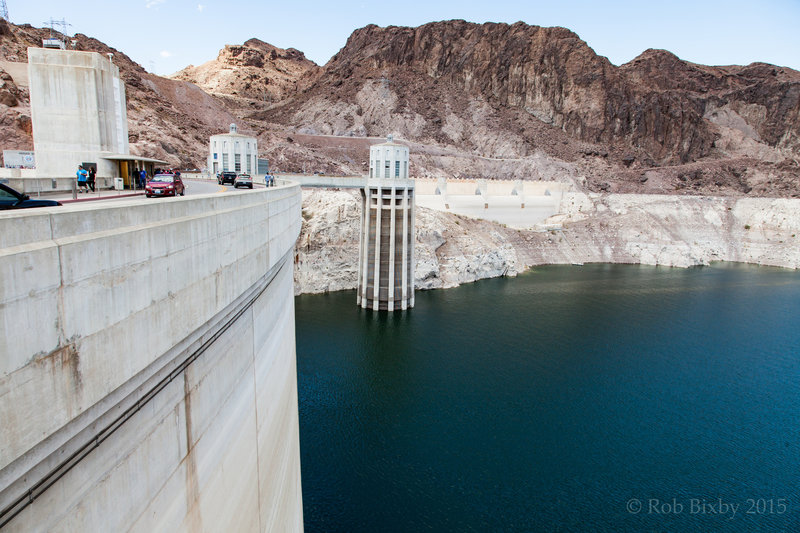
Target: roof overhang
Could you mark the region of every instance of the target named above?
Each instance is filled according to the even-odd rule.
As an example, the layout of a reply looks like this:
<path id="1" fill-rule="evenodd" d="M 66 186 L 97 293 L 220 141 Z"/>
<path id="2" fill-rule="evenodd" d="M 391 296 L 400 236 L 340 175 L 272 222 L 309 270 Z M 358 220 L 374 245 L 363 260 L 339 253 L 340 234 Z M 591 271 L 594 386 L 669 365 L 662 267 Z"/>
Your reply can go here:
<path id="1" fill-rule="evenodd" d="M 147 163 L 167 164 L 167 161 L 151 158 L 140 156 L 133 155 L 129 154 L 108 154 L 99 156 L 104 159 L 110 160 L 125 161 L 139 161 Z"/>

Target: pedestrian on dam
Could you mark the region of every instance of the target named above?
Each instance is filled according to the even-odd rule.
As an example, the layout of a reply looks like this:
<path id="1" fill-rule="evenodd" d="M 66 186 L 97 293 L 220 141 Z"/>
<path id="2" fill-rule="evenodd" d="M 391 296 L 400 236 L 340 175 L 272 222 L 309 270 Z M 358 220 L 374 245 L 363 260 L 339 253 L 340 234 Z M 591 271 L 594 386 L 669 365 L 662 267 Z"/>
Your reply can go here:
<path id="1" fill-rule="evenodd" d="M 140 188 L 144 188 L 146 186 L 147 182 L 147 173 L 145 169 L 142 169 L 139 174 L 139 182 Z"/>
<path id="2" fill-rule="evenodd" d="M 88 186 L 91 190 L 91 192 L 95 192 L 95 179 L 96 173 L 95 168 L 94 166 L 90 166 L 88 170 L 88 175 L 87 182 Z"/>
<path id="3" fill-rule="evenodd" d="M 82 165 L 79 165 L 76 173 L 77 177 L 77 181 L 79 190 L 78 192 L 84 192 L 88 193 L 89 191 L 87 184 L 88 174 L 86 170 L 84 169 Z"/>

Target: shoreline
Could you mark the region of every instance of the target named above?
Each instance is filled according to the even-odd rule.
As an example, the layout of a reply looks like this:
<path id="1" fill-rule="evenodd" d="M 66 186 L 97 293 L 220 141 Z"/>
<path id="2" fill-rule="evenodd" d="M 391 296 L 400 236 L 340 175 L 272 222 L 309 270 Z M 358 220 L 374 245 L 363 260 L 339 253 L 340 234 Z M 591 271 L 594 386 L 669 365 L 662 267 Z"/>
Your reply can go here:
<path id="1" fill-rule="evenodd" d="M 659 195 L 592 194 L 571 192 L 563 195 L 558 214 L 546 220 L 541 229 L 518 230 L 496 223 L 423 208 L 417 208 L 417 226 L 415 283 L 417 290 L 452 287 L 486 278 L 517 275 L 535 266 L 596 263 L 668 266 L 685 268 L 727 262 L 795 269 L 800 267 L 800 200 L 781 198 L 747 198 Z M 295 248 L 295 294 L 319 293 L 356 288 L 360 207 L 353 193 L 340 191 L 314 191 L 304 194 L 302 231 Z"/>

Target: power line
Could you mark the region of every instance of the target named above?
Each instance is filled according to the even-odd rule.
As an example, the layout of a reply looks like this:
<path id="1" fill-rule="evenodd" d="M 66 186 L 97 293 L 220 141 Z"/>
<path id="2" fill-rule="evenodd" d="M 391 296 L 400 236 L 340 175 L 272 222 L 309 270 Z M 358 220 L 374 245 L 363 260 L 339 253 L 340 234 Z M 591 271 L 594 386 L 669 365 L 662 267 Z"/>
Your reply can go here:
<path id="1" fill-rule="evenodd" d="M 67 27 L 73 25 L 66 22 L 65 19 L 57 20 L 51 18 L 50 20 L 43 23 L 45 27 L 50 27 L 50 39 L 54 38 L 53 34 L 54 32 L 59 33 L 64 37 L 67 37 Z M 6 0 L 0 0 L 4 5 Z M 61 28 L 60 31 L 56 28 Z"/>

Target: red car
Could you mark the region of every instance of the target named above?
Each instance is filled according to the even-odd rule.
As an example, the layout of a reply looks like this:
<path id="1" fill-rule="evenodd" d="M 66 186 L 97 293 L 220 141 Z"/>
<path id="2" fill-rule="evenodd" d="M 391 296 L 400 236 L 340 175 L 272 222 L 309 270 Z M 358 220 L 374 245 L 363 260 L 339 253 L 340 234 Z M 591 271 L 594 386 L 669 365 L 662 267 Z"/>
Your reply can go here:
<path id="1" fill-rule="evenodd" d="M 156 174 L 156 175 L 148 181 L 145 190 L 146 196 L 149 198 L 155 196 L 177 196 L 179 193 L 182 197 L 185 193 L 185 187 L 179 174 L 166 173 Z"/>

